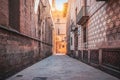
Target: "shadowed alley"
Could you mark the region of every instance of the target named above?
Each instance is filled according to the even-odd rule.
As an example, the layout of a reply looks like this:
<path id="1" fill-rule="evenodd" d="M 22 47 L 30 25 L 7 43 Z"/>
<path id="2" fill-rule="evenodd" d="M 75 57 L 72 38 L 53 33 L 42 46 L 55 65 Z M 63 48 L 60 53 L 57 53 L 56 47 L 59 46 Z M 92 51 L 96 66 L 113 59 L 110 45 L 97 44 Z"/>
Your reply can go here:
<path id="1" fill-rule="evenodd" d="M 77 60 L 71 58 L 65 55 L 54 55 L 41 61 L 22 71 L 13 76 L 6 80 L 120 80 L 116 78 L 95 68 L 92 67 Z"/>
<path id="2" fill-rule="evenodd" d="M 0 0 L 0 80 L 58 80 L 120 80 L 120 0 Z"/>

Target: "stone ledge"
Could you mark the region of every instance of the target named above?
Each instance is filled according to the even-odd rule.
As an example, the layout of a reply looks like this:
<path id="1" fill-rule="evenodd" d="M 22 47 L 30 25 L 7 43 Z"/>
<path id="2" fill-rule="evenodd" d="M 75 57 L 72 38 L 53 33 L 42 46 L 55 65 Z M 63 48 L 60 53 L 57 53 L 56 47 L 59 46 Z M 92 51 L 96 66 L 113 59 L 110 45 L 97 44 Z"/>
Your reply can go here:
<path id="1" fill-rule="evenodd" d="M 35 40 L 44 44 L 49 45 L 47 46 L 52 46 L 52 44 L 47 43 L 39 40 L 39 39 L 26 35 L 19 32 L 11 28 L 7 28 L 1 25 L 0 24 L 0 29 L 4 29 L 5 30 L 19 35 L 22 36 Z"/>

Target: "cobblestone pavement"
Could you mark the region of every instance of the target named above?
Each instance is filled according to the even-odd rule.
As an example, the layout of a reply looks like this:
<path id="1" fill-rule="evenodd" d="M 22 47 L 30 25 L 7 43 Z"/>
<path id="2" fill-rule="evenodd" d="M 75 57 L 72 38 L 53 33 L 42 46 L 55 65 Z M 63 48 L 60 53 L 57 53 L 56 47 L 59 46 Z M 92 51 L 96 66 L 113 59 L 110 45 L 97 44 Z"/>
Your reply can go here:
<path id="1" fill-rule="evenodd" d="M 27 68 L 13 76 L 7 79 L 8 80 L 120 80 L 117 78 L 112 76 L 97 69 L 92 67 L 77 60 L 71 58 L 65 55 L 52 55 L 54 56 L 50 56 L 50 57 L 43 60 L 37 63 L 32 66 Z"/>

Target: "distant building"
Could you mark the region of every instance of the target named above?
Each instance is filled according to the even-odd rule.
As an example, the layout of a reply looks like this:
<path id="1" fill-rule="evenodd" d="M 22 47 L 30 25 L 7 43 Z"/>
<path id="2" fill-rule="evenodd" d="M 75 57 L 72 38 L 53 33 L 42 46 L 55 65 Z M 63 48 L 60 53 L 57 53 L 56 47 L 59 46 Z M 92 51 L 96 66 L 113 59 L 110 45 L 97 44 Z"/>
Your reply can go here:
<path id="1" fill-rule="evenodd" d="M 61 11 L 60 11 L 55 8 L 53 9 L 56 9 L 52 11 L 53 20 L 55 29 L 54 37 L 55 35 L 54 42 L 54 53 L 61 53 L 66 54 L 66 12 L 64 11 L 67 10 L 67 2 L 66 4 L 65 2 L 64 7 L 65 10 Z M 55 5 L 54 3 L 53 5 Z"/>
<path id="2" fill-rule="evenodd" d="M 55 10 L 56 6 L 56 0 L 52 0 L 52 8 L 54 8 Z"/>
<path id="3" fill-rule="evenodd" d="M 66 2 L 65 4 L 64 2 L 63 9 L 63 17 L 66 17 L 67 13 L 68 6 L 68 2 Z"/>

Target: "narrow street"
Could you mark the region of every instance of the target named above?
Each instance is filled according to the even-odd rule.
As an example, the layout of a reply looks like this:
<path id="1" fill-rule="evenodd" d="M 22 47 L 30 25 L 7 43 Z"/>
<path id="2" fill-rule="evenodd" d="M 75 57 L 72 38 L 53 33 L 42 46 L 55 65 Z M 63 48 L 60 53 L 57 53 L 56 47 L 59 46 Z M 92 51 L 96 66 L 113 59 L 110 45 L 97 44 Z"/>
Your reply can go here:
<path id="1" fill-rule="evenodd" d="M 0 0 L 0 80 L 120 80 L 120 0 Z"/>
<path id="2" fill-rule="evenodd" d="M 33 65 L 32 66 L 27 68 L 13 76 L 7 79 L 8 80 L 120 80 L 108 74 L 97 69 L 87 65 L 79 61 L 69 57 L 65 55 L 53 55 Z"/>

